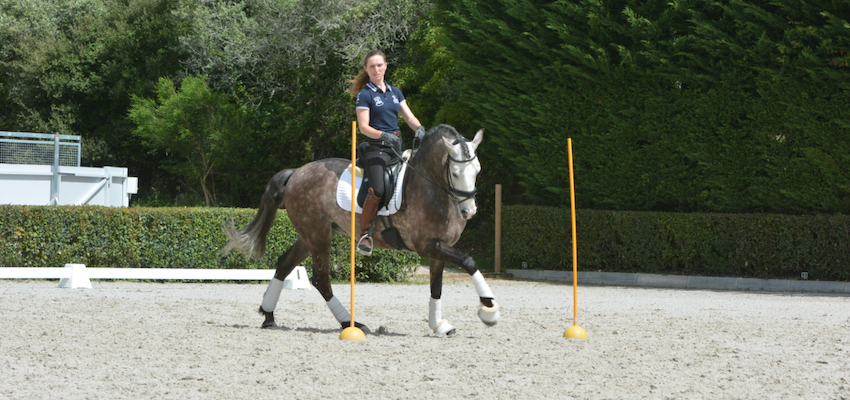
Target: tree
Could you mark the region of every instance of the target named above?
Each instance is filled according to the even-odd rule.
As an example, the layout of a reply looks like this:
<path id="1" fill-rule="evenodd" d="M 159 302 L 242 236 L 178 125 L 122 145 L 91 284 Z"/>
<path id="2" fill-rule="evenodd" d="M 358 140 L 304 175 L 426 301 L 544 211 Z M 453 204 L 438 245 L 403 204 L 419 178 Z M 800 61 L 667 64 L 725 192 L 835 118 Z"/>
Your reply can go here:
<path id="1" fill-rule="evenodd" d="M 187 75 L 203 74 L 208 76 L 212 88 L 255 105 L 270 99 L 294 99 L 302 90 L 307 90 L 324 69 L 342 65 L 342 70 L 335 71 L 341 84 L 352 67 L 358 68 L 362 55 L 372 48 L 382 48 L 388 52 L 408 37 L 415 27 L 416 18 L 428 3 L 411 0 L 371 0 L 365 1 L 327 0 L 242 0 L 205 2 L 198 6 L 195 1 L 185 1 L 178 14 L 192 25 L 192 34 L 180 37 L 182 48 L 189 54 L 183 63 Z"/>
<path id="2" fill-rule="evenodd" d="M 175 77 L 179 67 L 177 38 L 181 36 L 182 25 L 172 12 L 178 0 L 141 0 L 128 2 L 123 0 L 0 0 L 0 87 L 0 121 L 6 130 L 59 133 L 83 136 L 82 161 L 84 165 L 120 165 L 129 167 L 142 182 L 157 181 L 157 175 L 149 173 L 157 163 L 142 151 L 138 139 L 130 134 L 131 126 L 126 117 L 131 95 L 152 96 L 158 78 L 164 76 Z"/>
<path id="3" fill-rule="evenodd" d="M 222 150 L 226 146 L 232 134 L 241 131 L 242 121 L 239 108 L 231 103 L 227 96 L 211 91 L 203 77 L 186 77 L 177 90 L 172 80 L 161 77 L 157 86 L 158 99 L 150 99 L 133 96 L 128 118 L 138 126 L 132 133 L 142 138 L 144 144 L 152 150 L 165 150 L 166 158 L 161 166 L 174 174 L 188 177 L 189 182 L 193 182 L 200 186 L 207 206 L 216 206 L 216 201 L 214 171 Z"/>
<path id="4" fill-rule="evenodd" d="M 352 100 L 344 93 L 346 82 L 358 71 L 361 54 L 374 47 L 384 48 L 392 58 L 402 54 L 405 42 L 428 3 L 412 0 L 365 0 L 361 1 L 271 0 L 203 1 L 181 0 L 0 0 L 0 129 L 74 134 L 83 136 L 83 165 L 127 165 L 143 184 L 139 199 L 159 192 L 155 204 L 172 204 L 164 198 L 186 194 L 173 171 L 159 168 L 164 151 L 154 151 L 141 143 L 142 137 L 131 133 L 136 126 L 127 118 L 132 94 L 140 98 L 156 98 L 159 77 L 178 82 L 185 78 L 204 75 L 212 92 L 226 94 L 234 104 L 247 105 L 241 112 L 251 116 L 239 133 L 244 140 L 233 142 L 217 154 L 215 203 L 245 206 L 253 205 L 269 176 L 281 168 L 292 167 L 314 159 L 346 153 L 349 121 L 353 118 Z"/>
<path id="5" fill-rule="evenodd" d="M 434 0 L 445 45 L 463 78 L 459 80 L 460 102 L 471 110 L 473 118 L 488 127 L 488 138 L 507 167 L 499 175 L 516 177 L 522 186 L 507 201 L 555 205 L 568 205 L 567 167 L 563 160 L 567 136 L 574 138 L 580 207 L 605 209 L 734 212 L 850 212 L 850 119 L 842 109 L 850 108 L 850 69 L 845 66 L 848 61 L 850 3 L 827 0 L 804 2 L 783 0 L 766 3 L 739 1 L 722 2 L 603 0 L 496 0 L 488 2 Z"/>

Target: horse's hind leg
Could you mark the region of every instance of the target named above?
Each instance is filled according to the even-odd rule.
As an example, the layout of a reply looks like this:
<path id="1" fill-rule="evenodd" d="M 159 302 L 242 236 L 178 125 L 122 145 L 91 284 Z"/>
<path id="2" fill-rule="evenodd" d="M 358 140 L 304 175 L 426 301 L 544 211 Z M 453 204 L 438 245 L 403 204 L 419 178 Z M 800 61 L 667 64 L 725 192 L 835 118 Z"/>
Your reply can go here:
<path id="1" fill-rule="evenodd" d="M 343 329 L 351 326 L 351 315 L 342 303 L 334 296 L 330 280 L 330 243 L 325 247 L 323 245 L 321 250 L 315 250 L 313 253 L 313 272 L 312 283 L 317 289 L 325 300 L 327 305 Z M 355 321 L 355 325 L 366 333 L 370 332 L 368 327 Z"/>
<path id="2" fill-rule="evenodd" d="M 283 286 L 284 280 L 298 264 L 305 260 L 309 254 L 309 248 L 300 237 L 283 255 L 278 258 L 276 265 L 276 271 L 274 276 L 271 280 L 263 298 L 259 311 L 265 318 L 261 328 L 268 328 L 275 327 L 274 311 L 278 302 Z"/>

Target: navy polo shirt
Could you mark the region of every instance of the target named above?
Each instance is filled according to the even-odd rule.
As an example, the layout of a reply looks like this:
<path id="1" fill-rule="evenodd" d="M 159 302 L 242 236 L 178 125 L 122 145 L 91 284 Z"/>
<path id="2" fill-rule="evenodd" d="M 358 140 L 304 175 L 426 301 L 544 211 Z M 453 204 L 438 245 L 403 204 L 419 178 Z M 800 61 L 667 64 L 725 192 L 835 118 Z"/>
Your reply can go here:
<path id="1" fill-rule="evenodd" d="M 395 132 L 400 130 L 398 123 L 398 117 L 400 105 L 406 101 L 400 89 L 391 86 L 385 83 L 388 91 L 382 92 L 380 88 L 369 81 L 366 86 L 360 91 L 357 97 L 355 105 L 356 109 L 369 109 L 370 121 L 369 125 L 374 128 L 383 132 Z"/>

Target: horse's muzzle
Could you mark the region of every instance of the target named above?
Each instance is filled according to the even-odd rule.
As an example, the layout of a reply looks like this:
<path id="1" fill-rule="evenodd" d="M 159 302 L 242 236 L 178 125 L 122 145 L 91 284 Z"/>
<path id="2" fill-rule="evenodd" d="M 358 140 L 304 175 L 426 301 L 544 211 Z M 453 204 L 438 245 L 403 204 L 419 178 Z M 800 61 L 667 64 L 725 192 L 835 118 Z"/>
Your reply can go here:
<path id="1" fill-rule="evenodd" d="M 475 201 L 473 201 L 470 207 L 464 207 L 462 203 L 461 204 L 460 211 L 461 215 L 464 220 L 468 220 L 472 218 L 477 212 L 477 208 L 474 202 Z"/>

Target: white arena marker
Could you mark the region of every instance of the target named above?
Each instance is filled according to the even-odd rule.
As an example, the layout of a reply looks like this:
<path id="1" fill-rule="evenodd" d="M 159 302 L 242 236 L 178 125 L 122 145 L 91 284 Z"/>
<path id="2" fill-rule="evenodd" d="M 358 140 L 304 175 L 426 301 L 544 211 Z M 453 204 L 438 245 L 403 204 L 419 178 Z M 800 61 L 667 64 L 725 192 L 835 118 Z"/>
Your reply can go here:
<path id="1" fill-rule="evenodd" d="M 59 288 L 70 288 L 74 289 L 81 288 L 92 288 L 90 280 L 84 264 L 65 264 L 65 269 L 70 269 L 70 275 L 66 278 L 61 278 L 59 284 Z"/>
<path id="2" fill-rule="evenodd" d="M 301 266 L 298 266 L 293 269 L 293 271 L 285 278 L 283 286 L 284 289 L 308 289 L 311 287 L 305 267 Z"/>

